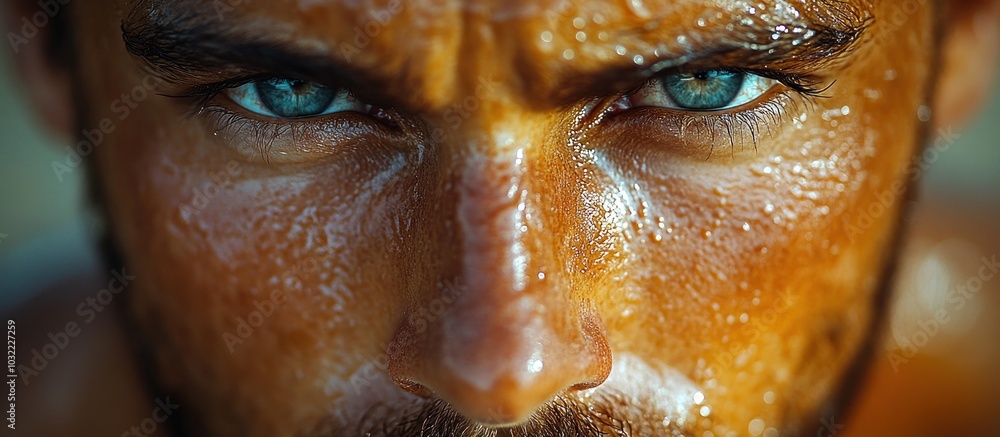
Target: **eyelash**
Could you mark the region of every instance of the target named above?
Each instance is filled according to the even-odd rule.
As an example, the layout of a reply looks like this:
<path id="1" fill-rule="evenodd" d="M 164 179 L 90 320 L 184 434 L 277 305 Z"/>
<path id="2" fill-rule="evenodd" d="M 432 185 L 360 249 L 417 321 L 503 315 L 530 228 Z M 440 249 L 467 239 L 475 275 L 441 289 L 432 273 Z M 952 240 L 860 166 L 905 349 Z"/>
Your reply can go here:
<path id="1" fill-rule="evenodd" d="M 307 138 L 315 131 L 325 130 L 321 125 L 317 125 L 317 120 L 323 120 L 330 116 L 293 119 L 285 119 L 261 117 L 246 115 L 224 103 L 216 102 L 228 89 L 239 87 L 246 84 L 275 77 L 275 75 L 257 74 L 212 83 L 196 85 L 177 95 L 171 97 L 193 101 L 187 115 L 188 117 L 201 116 L 209 117 L 217 135 L 223 135 L 226 142 L 233 143 L 235 139 L 248 143 L 247 149 L 254 150 L 266 164 L 272 159 L 271 149 L 273 144 L 284 135 L 291 135 L 293 140 L 297 138 Z M 384 111 L 375 107 L 372 114 L 350 113 L 355 116 L 369 117 L 382 123 L 388 130 L 396 130 L 400 126 Z"/>
<path id="2" fill-rule="evenodd" d="M 705 162 L 714 156 L 719 139 L 728 139 L 731 155 L 735 154 L 737 142 L 742 147 L 746 145 L 748 139 L 756 152 L 763 133 L 770 137 L 783 126 L 789 112 L 800 113 L 802 104 L 808 106 L 810 111 L 817 100 L 829 97 L 826 93 L 836 81 L 824 85 L 825 81 L 815 75 L 791 73 L 769 70 L 733 68 L 720 68 L 730 71 L 756 75 L 776 81 L 778 85 L 753 102 L 735 108 L 706 111 L 688 111 L 669 108 L 637 107 L 616 108 L 613 103 L 599 111 L 593 111 L 591 116 L 582 118 L 577 130 L 581 136 L 586 136 L 585 131 L 605 123 L 623 119 L 626 126 L 632 126 L 638 119 L 647 126 L 656 122 L 660 129 L 656 131 L 677 132 L 680 140 L 687 150 L 691 136 L 705 133 L 711 136 L 704 158 Z M 605 100 L 617 102 L 627 98 L 646 84 Z M 653 76 L 676 73 L 677 69 Z"/>
<path id="3" fill-rule="evenodd" d="M 736 137 L 740 138 L 741 146 L 745 136 L 750 135 L 755 152 L 763 129 L 770 135 L 781 126 L 787 111 L 779 101 L 783 100 L 795 106 L 801 101 L 810 105 L 817 99 L 828 97 L 824 94 L 834 83 L 822 86 L 822 81 L 814 76 L 770 70 L 726 68 L 731 71 L 753 74 L 776 81 L 785 88 L 764 100 L 752 103 L 753 107 L 745 109 L 700 112 L 678 111 L 665 108 L 654 108 L 660 111 L 669 111 L 680 114 L 676 121 L 682 133 L 689 127 L 698 124 L 708 126 L 712 137 L 710 148 L 706 161 L 714 154 L 716 138 L 720 136 L 728 137 L 731 150 L 735 153 Z M 228 89 L 237 87 L 256 81 L 271 78 L 275 75 L 261 74 L 236 78 L 208 84 L 195 85 L 180 95 L 170 97 L 194 99 L 195 103 L 189 111 L 190 115 L 211 116 L 214 120 L 216 132 L 234 138 L 245 135 L 253 148 L 267 163 L 273 143 L 283 135 L 291 134 L 293 138 L 307 135 L 311 124 L 316 120 L 304 119 L 284 119 L 266 120 L 242 114 L 224 104 L 212 102 Z M 624 113 L 612 114 L 604 113 L 601 117 L 618 117 Z M 644 108 L 630 108 L 627 112 Z M 390 127 L 399 127 L 390 121 Z M 630 91 L 619 96 L 624 96 L 634 91 Z M 797 95 L 802 99 L 791 98 Z"/>

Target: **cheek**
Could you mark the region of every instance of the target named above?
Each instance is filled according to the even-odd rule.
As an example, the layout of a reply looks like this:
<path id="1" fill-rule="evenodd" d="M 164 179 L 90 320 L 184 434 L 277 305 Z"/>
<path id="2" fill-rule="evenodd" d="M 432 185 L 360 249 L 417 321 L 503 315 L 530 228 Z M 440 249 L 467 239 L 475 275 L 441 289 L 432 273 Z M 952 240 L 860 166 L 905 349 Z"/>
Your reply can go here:
<path id="1" fill-rule="evenodd" d="M 347 378 L 381 352 L 379 343 L 390 337 L 397 321 L 385 314 L 399 314 L 398 301 L 390 295 L 402 289 L 400 223 L 409 223 L 412 174 L 398 154 L 369 158 L 370 166 L 359 166 L 351 156 L 297 173 L 241 160 L 203 138 L 209 137 L 196 128 L 155 131 L 152 135 L 140 126 L 154 126 L 155 119 L 136 120 L 120 129 L 101 163 L 104 177 L 112 216 L 126 256 L 144 279 L 133 300 L 142 322 L 163 345 L 165 362 L 184 362 L 179 353 L 204 357 L 197 370 L 177 370 L 168 365 L 161 366 L 177 378 L 194 379 L 220 396 L 239 387 L 292 396 L 321 396 L 331 392 L 351 390 Z"/>
<path id="2" fill-rule="evenodd" d="M 899 72 L 892 84 L 886 84 L 881 60 L 846 71 L 834 97 L 787 115 L 779 133 L 761 138 L 760 151 L 729 160 L 695 162 L 679 158 L 662 165 L 639 165 L 645 170 L 620 176 L 616 185 L 630 188 L 621 197 L 637 205 L 638 223 L 627 240 L 629 280 L 621 293 L 628 306 L 623 311 L 607 312 L 616 351 L 629 350 L 691 376 L 713 400 L 713 416 L 724 421 L 748 407 L 809 409 L 836 389 L 831 384 L 847 368 L 866 339 L 877 310 L 875 305 L 911 177 L 911 157 L 919 142 L 921 126 L 916 117 L 928 71 Z M 611 156 L 618 169 L 637 164 Z M 874 87 L 893 98 L 874 99 Z M 762 401 L 767 391 L 773 393 L 769 404 Z"/>

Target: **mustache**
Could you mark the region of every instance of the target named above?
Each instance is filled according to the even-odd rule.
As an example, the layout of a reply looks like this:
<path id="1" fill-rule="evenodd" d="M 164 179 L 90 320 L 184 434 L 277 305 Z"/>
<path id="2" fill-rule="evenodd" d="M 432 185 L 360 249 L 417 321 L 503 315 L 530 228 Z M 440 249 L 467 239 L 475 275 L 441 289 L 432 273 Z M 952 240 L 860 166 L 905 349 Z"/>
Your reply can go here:
<path id="1" fill-rule="evenodd" d="M 328 430 L 312 435 L 336 436 L 411 437 L 570 437 L 651 435 L 640 429 L 645 427 L 635 425 L 643 422 L 628 419 L 624 413 L 626 409 L 622 399 L 605 399 L 584 403 L 572 397 L 559 396 L 541 407 L 525 422 L 517 425 L 502 427 L 488 426 L 468 420 L 445 402 L 439 399 L 424 402 L 405 411 L 394 411 L 388 407 L 380 404 L 369 409 L 360 422 L 360 426 L 349 430 Z"/>

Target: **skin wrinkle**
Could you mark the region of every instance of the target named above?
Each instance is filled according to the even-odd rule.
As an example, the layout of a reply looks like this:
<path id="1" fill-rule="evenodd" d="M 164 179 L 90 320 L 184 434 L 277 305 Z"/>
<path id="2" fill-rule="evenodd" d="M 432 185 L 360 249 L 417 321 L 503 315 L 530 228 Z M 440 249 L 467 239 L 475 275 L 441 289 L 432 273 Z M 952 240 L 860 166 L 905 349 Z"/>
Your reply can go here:
<path id="1" fill-rule="evenodd" d="M 850 306 L 881 293 L 868 280 L 883 262 L 898 215 L 890 211 L 854 245 L 835 216 L 867 204 L 891 181 L 919 141 L 912 109 L 927 101 L 920 90 L 930 73 L 923 67 L 900 71 L 895 102 L 865 102 L 858 87 L 879 85 L 884 70 L 905 60 L 921 66 L 928 37 L 918 31 L 932 13 L 924 10 L 894 49 L 857 44 L 841 56 L 846 60 L 817 73 L 838 83 L 815 105 L 789 104 L 776 132 L 753 141 L 756 148 L 688 157 L 676 144 L 676 135 L 659 138 L 651 131 L 677 123 L 676 113 L 661 111 L 658 122 L 635 111 L 598 119 L 582 138 L 575 122 L 586 119 L 584 102 L 553 110 L 551 96 L 521 90 L 537 74 L 543 87 L 566 65 L 560 46 L 548 52 L 516 49 L 536 45 L 541 28 L 574 32 L 576 27 L 512 18 L 508 35 L 524 39 L 522 46 L 483 41 L 484 53 L 465 66 L 440 58 L 422 65 L 403 62 L 389 43 L 374 43 L 366 52 L 385 57 L 387 76 L 410 64 L 401 85 L 423 94 L 427 72 L 455 71 L 462 79 L 441 75 L 432 91 L 399 114 L 413 128 L 365 137 L 338 155 L 304 154 L 307 164 L 260 163 L 212 134 L 221 131 L 213 120 L 162 116 L 184 112 L 176 99 L 150 98 L 96 155 L 102 167 L 121 171 L 100 176 L 109 212 L 122 227 L 118 244 L 150 285 L 135 288 L 134 319 L 155 350 L 159 380 L 191 405 L 192 429 L 218 435 L 286 435 L 357 425 L 329 410 L 379 400 L 365 386 L 357 392 L 348 377 L 379 355 L 416 309 L 427 308 L 441 278 L 500 278 L 471 283 L 473 295 L 497 298 L 514 279 L 487 262 L 464 264 L 463 242 L 472 237 L 484 238 L 486 250 L 501 250 L 520 240 L 531 254 L 525 291 L 566 312 L 561 321 L 592 307 L 617 362 L 630 353 L 657 372 L 671 368 L 703 393 L 711 414 L 676 426 L 688 433 L 740 431 L 756 416 L 785 431 L 804 430 L 860 348 L 862 334 L 878 315 L 870 307 L 856 308 L 852 324 L 835 321 Z M 504 150 L 495 133 L 512 124 L 515 144 L 524 144 L 528 193 L 523 199 L 535 219 L 520 238 L 458 229 L 455 213 L 457 204 L 492 205 L 503 190 L 468 190 L 469 180 L 498 181 L 503 172 L 491 164 L 475 168 L 482 177 L 464 178 L 474 157 Z M 288 291 L 288 302 L 231 355 L 220 340 L 286 270 L 309 257 L 324 260 L 323 271 Z M 586 404 L 632 427 L 657 426 L 662 414 L 611 380 L 595 389 Z M 178 220 L 176 208 L 230 160 L 241 161 L 245 183 L 228 187 L 189 223 Z M 405 411 L 423 411 L 429 422 L 469 426 L 434 398 L 416 403 L 400 389 L 390 408 L 374 409 L 367 419 L 390 426 Z M 104 107 L 144 73 L 121 47 L 115 54 L 120 70 L 106 78 L 94 78 L 86 99 Z M 441 112 L 475 92 L 476 77 L 492 69 L 499 87 L 454 129 Z M 408 351 L 411 359 L 435 365 L 440 325 L 473 323 L 447 310 L 428 322 L 428 332 L 409 334 L 432 347 Z M 113 7 L 100 4 L 82 14 L 80 35 L 120 36 L 118 23 L 96 19 Z M 683 138 L 700 151 L 728 133 L 709 122 Z M 365 22 L 365 16 L 347 12 L 325 21 L 317 11 L 306 33 L 334 29 L 333 20 Z M 299 18 L 256 3 L 227 16 L 227 23 L 256 10 L 293 22 Z M 779 319 L 763 325 L 764 315 L 789 293 L 800 298 Z M 297 137 L 336 147 L 344 140 L 310 128 Z M 101 46 L 81 37 L 84 62 L 94 63 Z M 298 143 L 281 136 L 266 150 L 277 155 Z M 550 412 L 575 392 L 565 389 L 539 411 Z M 445 47 L 437 55 L 461 53 L 478 44 L 466 42 Z M 484 311 L 481 322 L 503 326 L 502 311 Z M 604 5 L 605 27 L 624 11 Z M 334 288 L 329 282 L 344 271 L 356 276 Z M 288 188 L 281 182 L 287 174 L 296 174 L 302 185 Z M 567 369 L 556 357 L 545 357 L 546 369 Z M 777 406 L 762 405 L 761 394 L 776 392 Z M 726 324 L 725 318 L 746 313 L 747 324 Z M 555 326 L 572 341 L 576 324 Z M 388 375 L 380 373 L 372 384 L 392 388 Z M 504 332 L 485 330 L 484 341 L 503 339 Z M 821 114 L 847 106 L 851 113 L 823 118 Z M 164 126 L 164 135 L 149 139 L 149 126 Z M 643 140 L 622 140 L 627 125 Z M 588 42 L 601 31 L 587 20 Z M 827 173 L 810 166 L 814 161 L 832 165 Z M 435 126 L 446 133 L 436 141 L 429 136 Z M 291 228 L 307 209 L 313 218 Z M 401 160 L 402 166 L 386 175 L 387 165 Z M 876 18 L 889 7 L 882 4 L 871 11 Z M 420 160 L 406 145 L 423 147 Z M 674 395 L 678 384 L 656 388 Z M 326 236 L 305 229 L 319 226 L 328 230 Z M 220 129 L 230 141 L 241 132 Z M 525 74 L 524 65 L 538 65 L 538 72 Z M 826 326 L 843 326 L 831 338 Z M 165 165 L 186 170 L 180 178 Z M 386 29 L 385 42 L 398 35 Z M 226 247 L 225 258 L 211 250 Z M 816 275 L 834 269 L 843 275 Z"/>

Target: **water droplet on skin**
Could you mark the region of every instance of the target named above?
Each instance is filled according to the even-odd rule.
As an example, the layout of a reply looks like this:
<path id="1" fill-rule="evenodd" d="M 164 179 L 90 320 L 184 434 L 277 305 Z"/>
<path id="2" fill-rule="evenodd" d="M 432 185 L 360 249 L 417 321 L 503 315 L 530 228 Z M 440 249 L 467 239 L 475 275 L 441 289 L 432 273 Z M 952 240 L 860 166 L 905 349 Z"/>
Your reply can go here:
<path id="1" fill-rule="evenodd" d="M 585 25 L 586 24 L 585 20 L 581 17 L 575 17 L 572 22 L 574 27 L 577 29 L 582 29 Z"/>
<path id="2" fill-rule="evenodd" d="M 585 42 L 587 38 L 587 34 L 586 33 L 582 31 L 578 31 L 575 36 L 577 41 L 581 42 Z"/>
<path id="3" fill-rule="evenodd" d="M 741 313 L 741 314 L 739 317 L 740 322 L 745 324 L 746 323 L 747 323 L 749 319 L 749 315 L 746 313 Z"/>
<path id="4" fill-rule="evenodd" d="M 642 55 L 638 55 L 638 54 L 633 57 L 633 62 L 637 65 L 643 65 L 644 63 L 644 58 Z"/>
<path id="5" fill-rule="evenodd" d="M 541 40 L 546 43 L 548 43 L 552 42 L 553 38 L 553 34 L 549 31 L 543 31 L 540 36 Z"/>
<path id="6" fill-rule="evenodd" d="M 705 231 L 703 234 L 703 238 L 707 240 L 711 238 L 712 236 L 712 232 L 710 231 Z"/>
<path id="7" fill-rule="evenodd" d="M 918 109 L 917 113 L 919 121 L 926 123 L 930 121 L 932 116 L 932 112 L 930 108 L 925 105 L 921 105 Z"/>
<path id="8" fill-rule="evenodd" d="M 767 391 L 763 396 L 763 399 L 766 404 L 773 404 L 775 400 L 775 393 L 771 391 Z"/>
<path id="9" fill-rule="evenodd" d="M 693 400 L 696 405 L 700 405 L 704 402 L 705 398 L 703 392 L 699 391 L 693 394 Z"/>
<path id="10" fill-rule="evenodd" d="M 892 69 L 890 69 L 885 71 L 884 76 L 884 80 L 888 81 L 892 81 L 896 79 L 897 75 L 896 71 Z"/>
<path id="11" fill-rule="evenodd" d="M 765 424 L 763 420 L 759 418 L 755 418 L 749 423 L 748 427 L 748 431 L 751 435 L 755 436 L 759 436 L 764 430 Z"/>
<path id="12" fill-rule="evenodd" d="M 645 7 L 642 0 L 626 0 L 627 5 L 634 14 L 640 18 L 647 19 L 651 17 L 650 12 Z"/>
<path id="13" fill-rule="evenodd" d="M 850 107 L 845 105 L 841 109 L 841 114 L 845 116 L 849 115 L 851 111 Z"/>
<path id="14" fill-rule="evenodd" d="M 537 373 L 541 371 L 543 367 L 543 362 L 539 359 L 532 358 L 534 359 L 529 360 L 528 367 L 528 371 L 532 373 Z"/>
<path id="15" fill-rule="evenodd" d="M 615 49 L 616 54 L 623 56 L 627 53 L 627 51 L 625 47 L 621 45 L 617 45 Z"/>
<path id="16" fill-rule="evenodd" d="M 749 223 L 744 223 L 742 226 L 742 228 L 744 231 L 748 232 L 752 229 L 751 228 Z"/>
<path id="17" fill-rule="evenodd" d="M 706 417 L 709 416 L 711 411 L 709 406 L 702 406 L 699 411 L 699 413 L 702 417 Z"/>
<path id="18" fill-rule="evenodd" d="M 564 59 L 568 60 L 572 60 L 575 56 L 575 52 L 571 49 L 567 49 L 565 50 L 564 50 L 562 55 Z"/>
<path id="19" fill-rule="evenodd" d="M 544 280 L 546 276 L 544 272 L 539 272 L 537 275 L 538 279 L 540 280 Z"/>

